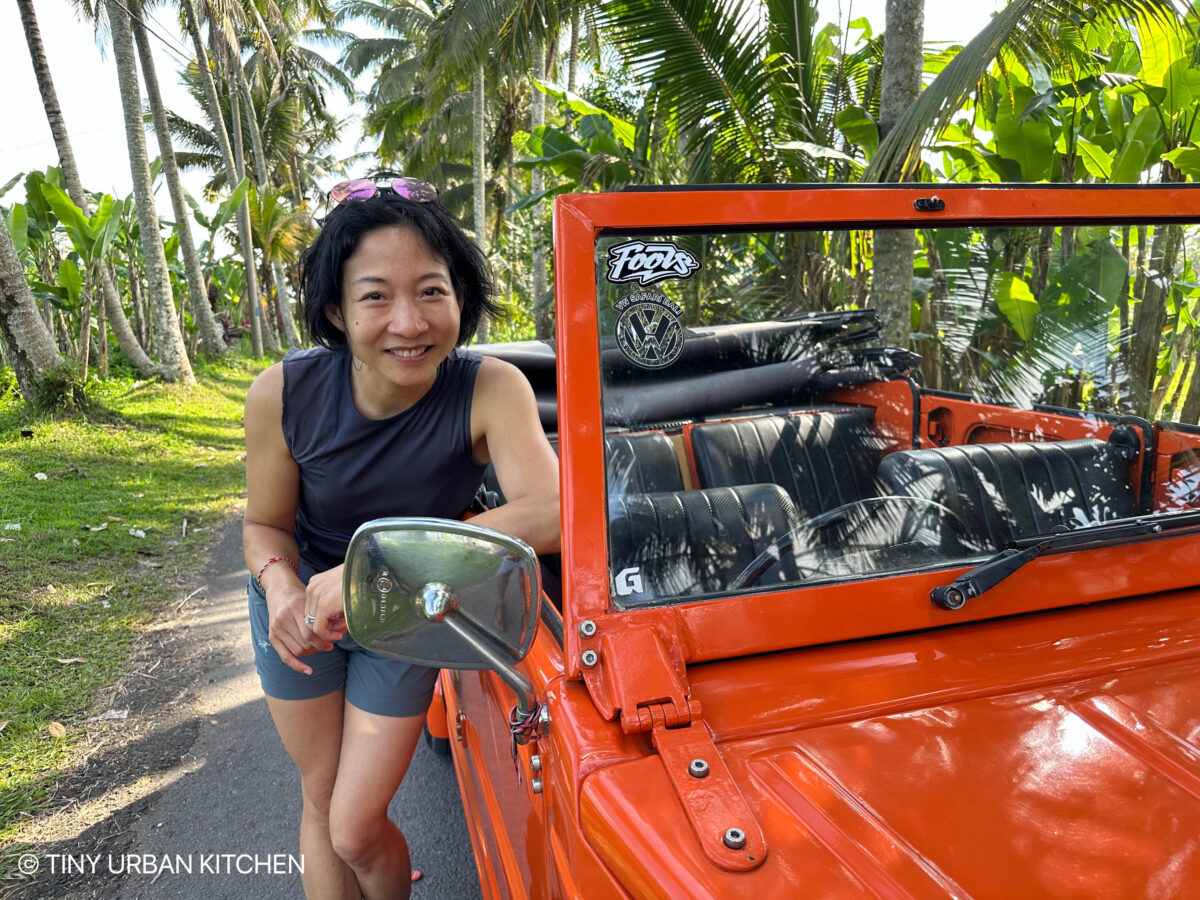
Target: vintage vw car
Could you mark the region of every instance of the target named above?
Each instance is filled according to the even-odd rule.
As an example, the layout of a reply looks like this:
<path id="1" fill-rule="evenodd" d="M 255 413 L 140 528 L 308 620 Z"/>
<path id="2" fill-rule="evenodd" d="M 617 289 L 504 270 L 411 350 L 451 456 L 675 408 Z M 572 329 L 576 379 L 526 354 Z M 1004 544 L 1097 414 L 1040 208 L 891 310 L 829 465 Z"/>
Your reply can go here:
<path id="1" fill-rule="evenodd" d="M 1190 187 L 920 186 L 660 190 L 558 197 L 555 221 L 557 341 L 482 348 L 521 365 L 538 392 L 544 424 L 561 457 L 562 557 L 541 567 L 520 542 L 465 523 L 391 519 L 363 526 L 347 563 L 348 617 L 353 636 L 384 651 L 445 668 L 429 725 L 452 749 L 485 897 L 1200 897 L 1200 282 L 1200 192 Z M 873 303 L 900 310 L 909 346 L 885 347 Z"/>

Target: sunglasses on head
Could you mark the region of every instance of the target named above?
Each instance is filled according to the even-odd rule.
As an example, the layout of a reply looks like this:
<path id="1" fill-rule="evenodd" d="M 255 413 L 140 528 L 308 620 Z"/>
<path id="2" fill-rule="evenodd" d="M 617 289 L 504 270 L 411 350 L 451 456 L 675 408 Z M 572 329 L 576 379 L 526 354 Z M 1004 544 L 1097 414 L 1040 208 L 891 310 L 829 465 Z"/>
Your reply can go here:
<path id="1" fill-rule="evenodd" d="M 349 201 L 361 201 L 370 199 L 388 191 L 411 201 L 421 203 L 435 202 L 440 198 L 436 187 L 424 181 L 410 177 L 395 177 L 381 181 L 370 178 L 358 179 L 341 182 L 333 187 L 328 194 L 330 200 L 337 204 Z"/>

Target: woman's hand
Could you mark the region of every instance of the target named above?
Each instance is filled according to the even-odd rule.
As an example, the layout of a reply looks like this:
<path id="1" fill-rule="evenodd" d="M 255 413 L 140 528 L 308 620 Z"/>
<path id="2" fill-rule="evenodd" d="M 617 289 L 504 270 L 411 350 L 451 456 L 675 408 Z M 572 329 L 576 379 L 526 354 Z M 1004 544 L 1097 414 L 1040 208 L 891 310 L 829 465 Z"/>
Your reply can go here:
<path id="1" fill-rule="evenodd" d="M 314 616 L 316 621 L 312 628 L 315 635 L 328 641 L 337 641 L 346 634 L 346 627 L 342 592 L 343 574 L 343 565 L 334 568 L 313 576 L 309 582 L 307 590 L 307 609 L 309 614 Z"/>
<path id="2" fill-rule="evenodd" d="M 303 585 L 297 582 L 294 586 L 267 591 L 267 603 L 269 615 L 269 641 L 285 664 L 302 674 L 311 675 L 313 669 L 296 657 L 332 649 L 332 643 L 314 632 L 304 621 L 305 613 L 306 593 Z"/>

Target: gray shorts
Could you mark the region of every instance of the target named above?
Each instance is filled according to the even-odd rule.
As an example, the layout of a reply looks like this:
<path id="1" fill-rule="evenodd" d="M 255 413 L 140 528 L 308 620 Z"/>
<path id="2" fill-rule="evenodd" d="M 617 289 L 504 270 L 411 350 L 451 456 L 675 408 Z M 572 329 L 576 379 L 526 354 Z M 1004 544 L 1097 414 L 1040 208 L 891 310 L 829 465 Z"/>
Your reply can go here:
<path id="1" fill-rule="evenodd" d="M 296 671 L 285 664 L 269 641 L 269 614 L 265 597 L 255 578 L 251 577 L 248 584 L 249 612 L 256 667 L 265 694 L 276 699 L 291 700 L 306 700 L 324 696 L 344 688 L 346 701 L 365 712 L 392 717 L 407 717 L 425 714 L 430 702 L 439 670 L 395 660 L 364 649 L 347 634 L 328 651 L 319 651 L 299 657 L 314 670 L 310 676 Z"/>

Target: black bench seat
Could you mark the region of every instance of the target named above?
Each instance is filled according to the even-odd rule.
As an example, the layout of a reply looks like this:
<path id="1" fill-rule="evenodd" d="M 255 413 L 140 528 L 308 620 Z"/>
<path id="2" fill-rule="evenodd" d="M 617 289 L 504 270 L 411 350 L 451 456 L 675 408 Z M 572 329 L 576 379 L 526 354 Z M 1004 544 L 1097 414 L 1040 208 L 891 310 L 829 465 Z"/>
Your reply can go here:
<path id="1" fill-rule="evenodd" d="M 696 424 L 684 429 L 691 447 L 698 486 L 706 488 L 741 484 L 772 483 L 780 485 L 790 496 L 802 521 L 847 503 L 877 495 L 874 476 L 882 454 L 883 443 L 872 430 L 865 411 L 845 410 L 782 416 L 768 415 L 729 421 Z"/>
<path id="2" fill-rule="evenodd" d="M 962 521 L 964 550 L 982 552 L 1002 549 L 1015 539 L 1047 533 L 1060 526 L 1071 529 L 1136 515 L 1137 510 L 1131 485 L 1129 457 L 1123 447 L 1097 439 L 1077 439 L 1054 442 L 986 443 L 891 453 L 882 460 L 878 473 L 882 486 L 892 494 L 920 497 L 944 505 Z"/>
<path id="3" fill-rule="evenodd" d="M 707 594 L 725 590 L 736 576 L 766 548 L 796 524 L 795 508 L 785 491 L 775 484 L 755 484 L 711 489 L 608 496 L 610 560 L 617 602 L 643 604 L 690 595 Z"/>

